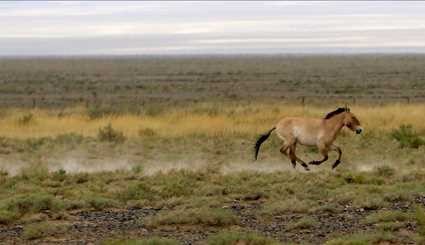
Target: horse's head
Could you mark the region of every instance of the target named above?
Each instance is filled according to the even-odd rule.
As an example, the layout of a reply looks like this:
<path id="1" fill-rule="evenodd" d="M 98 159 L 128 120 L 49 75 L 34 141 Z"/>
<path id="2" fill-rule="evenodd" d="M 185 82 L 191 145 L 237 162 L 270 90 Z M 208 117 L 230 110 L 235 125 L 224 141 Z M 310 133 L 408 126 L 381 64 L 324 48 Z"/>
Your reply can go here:
<path id="1" fill-rule="evenodd" d="M 340 123 L 341 121 L 339 120 L 342 120 L 343 126 L 347 127 L 351 130 L 359 134 L 363 131 L 363 129 L 360 125 L 360 122 L 353 113 L 351 113 L 349 108 L 346 105 L 345 107 L 341 107 L 333 111 L 328 113 L 324 118 L 325 120 L 333 118 L 338 115 L 337 119 Z"/>
<path id="2" fill-rule="evenodd" d="M 357 133 L 355 134 L 360 134 L 363 130 L 363 128 L 361 126 L 360 122 L 354 114 L 349 111 L 348 107 L 344 114 L 344 122 L 343 120 L 344 126 Z"/>

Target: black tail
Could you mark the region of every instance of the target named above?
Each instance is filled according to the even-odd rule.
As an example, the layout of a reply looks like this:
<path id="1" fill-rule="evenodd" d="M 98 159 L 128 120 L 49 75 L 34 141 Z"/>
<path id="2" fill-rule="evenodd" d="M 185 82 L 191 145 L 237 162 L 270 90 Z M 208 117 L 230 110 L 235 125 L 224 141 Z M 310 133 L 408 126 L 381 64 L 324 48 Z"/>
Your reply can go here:
<path id="1" fill-rule="evenodd" d="M 273 131 L 277 128 L 275 127 L 274 127 L 266 133 L 262 135 L 260 135 L 260 136 L 256 142 L 255 145 L 255 160 L 257 160 L 258 155 L 260 147 L 263 142 L 267 140 L 272 132 Z"/>

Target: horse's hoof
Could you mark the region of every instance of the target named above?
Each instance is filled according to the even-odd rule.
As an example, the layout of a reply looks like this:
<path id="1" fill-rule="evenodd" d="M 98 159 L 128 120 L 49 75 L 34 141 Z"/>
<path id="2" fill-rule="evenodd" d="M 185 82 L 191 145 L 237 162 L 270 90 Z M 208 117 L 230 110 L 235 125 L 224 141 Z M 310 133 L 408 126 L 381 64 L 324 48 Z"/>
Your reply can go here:
<path id="1" fill-rule="evenodd" d="M 319 164 L 318 161 L 311 161 L 307 164 L 312 165 L 318 165 Z"/>
<path id="2" fill-rule="evenodd" d="M 307 171 L 311 171 L 310 170 L 308 167 L 304 169 Z"/>
<path id="3" fill-rule="evenodd" d="M 340 160 L 336 160 L 334 164 L 332 165 L 332 169 L 334 169 L 340 164 Z"/>

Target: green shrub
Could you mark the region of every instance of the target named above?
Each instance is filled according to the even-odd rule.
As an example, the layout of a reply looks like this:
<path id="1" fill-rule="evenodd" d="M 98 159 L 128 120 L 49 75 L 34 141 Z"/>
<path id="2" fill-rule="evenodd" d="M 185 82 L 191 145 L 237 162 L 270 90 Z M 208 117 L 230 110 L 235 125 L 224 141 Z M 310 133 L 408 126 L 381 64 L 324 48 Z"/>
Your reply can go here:
<path id="1" fill-rule="evenodd" d="M 104 127 L 99 129 L 98 134 L 98 139 L 101 141 L 111 142 L 116 143 L 121 143 L 125 141 L 126 139 L 126 138 L 123 133 L 119 131 L 112 128 L 111 124 L 108 124 L 108 125 Z"/>
<path id="2" fill-rule="evenodd" d="M 288 198 L 288 199 L 271 202 L 266 203 L 262 211 L 262 214 L 270 216 L 279 215 L 286 213 L 307 213 L 312 205 L 309 201 L 304 200 L 300 200 L 297 198 Z"/>
<path id="3" fill-rule="evenodd" d="M 388 202 L 386 202 L 382 196 L 374 194 L 375 195 L 369 195 L 360 197 L 353 200 L 353 206 L 357 208 L 363 208 L 369 210 L 375 210 L 388 206 Z"/>
<path id="4" fill-rule="evenodd" d="M 384 178 L 383 178 L 379 176 L 375 176 L 371 175 L 372 174 L 357 172 L 359 173 L 351 172 L 347 172 L 349 173 L 345 173 L 342 175 L 344 180 L 347 184 L 368 184 L 381 185 L 385 183 Z"/>
<path id="5" fill-rule="evenodd" d="M 21 216 L 28 213 L 37 213 L 45 210 L 58 211 L 64 209 L 64 203 L 52 195 L 44 193 L 34 193 L 32 194 L 28 194 L 18 195 L 5 200 L 3 202 L 4 207 L 9 211 L 17 213 Z"/>
<path id="6" fill-rule="evenodd" d="M 127 189 L 118 193 L 118 198 L 123 201 L 136 200 L 153 198 L 154 194 L 151 188 L 144 183 L 138 183 L 136 184 L 130 185 Z"/>
<path id="7" fill-rule="evenodd" d="M 394 175 L 395 173 L 395 169 L 389 166 L 385 165 L 383 166 L 379 166 L 375 168 L 375 171 L 378 176 L 386 177 L 390 177 Z"/>
<path id="8" fill-rule="evenodd" d="M 378 232 L 380 233 L 374 232 L 376 233 L 359 233 L 345 236 L 333 239 L 330 240 L 325 243 L 325 245 L 360 245 L 381 244 L 400 244 L 397 239 L 393 234 L 386 232 Z"/>
<path id="9" fill-rule="evenodd" d="M 9 224 L 13 222 L 15 220 L 19 218 L 17 213 L 12 211 L 2 209 L 1 211 L 0 209 L 0 224 Z"/>
<path id="10" fill-rule="evenodd" d="M 236 244 L 259 245 L 275 245 L 280 244 L 279 242 L 269 238 L 261 236 L 251 232 L 250 233 L 238 232 L 233 232 L 225 231 L 214 235 L 209 238 L 207 244 L 212 245 L 223 245 Z"/>
<path id="11" fill-rule="evenodd" d="M 146 106 L 142 108 L 141 113 L 142 114 L 148 116 L 158 116 L 162 113 L 164 112 L 164 108 L 163 108 L 159 106 L 150 106 L 148 107 Z"/>
<path id="12" fill-rule="evenodd" d="M 405 227 L 406 225 L 406 223 L 405 222 L 401 222 L 395 221 L 397 222 L 385 222 L 377 224 L 376 227 L 384 231 L 393 232 Z"/>
<path id="13" fill-rule="evenodd" d="M 17 123 L 21 126 L 26 126 L 32 123 L 33 121 L 34 123 L 34 117 L 32 113 L 28 113 L 24 115 L 23 115 L 17 119 Z"/>
<path id="14" fill-rule="evenodd" d="M 417 224 L 417 228 L 418 232 L 422 238 L 422 242 L 425 242 L 425 211 L 423 207 L 418 206 L 416 209 L 415 216 Z"/>
<path id="15" fill-rule="evenodd" d="M 31 151 L 35 151 L 39 150 L 42 146 L 47 144 L 51 140 L 45 137 L 41 137 L 43 138 L 29 138 L 24 140 L 24 146 L 26 150 Z"/>
<path id="16" fill-rule="evenodd" d="M 74 133 L 70 133 L 66 134 L 63 134 L 56 136 L 55 141 L 55 143 L 66 144 L 79 144 L 84 140 L 84 136 Z"/>
<path id="17" fill-rule="evenodd" d="M 54 224 L 47 222 L 42 222 L 40 223 L 35 223 L 27 225 L 24 227 L 22 235 L 24 239 L 31 240 L 53 235 L 53 234 L 57 234 L 66 232 L 68 226 L 64 225 Z"/>
<path id="18" fill-rule="evenodd" d="M 398 222 L 407 221 L 409 217 L 410 216 L 406 213 L 401 211 L 379 211 L 379 212 L 371 214 L 365 218 L 364 222 L 368 224 L 371 224 L 383 222 L 389 222 L 400 221 Z"/>
<path id="19" fill-rule="evenodd" d="M 422 145 L 425 145 L 425 140 L 420 137 L 413 128 L 412 125 L 402 125 L 397 129 L 393 130 L 391 133 L 391 137 L 399 142 L 400 147 L 403 148 L 418 148 Z"/>
<path id="20" fill-rule="evenodd" d="M 198 187 L 199 179 L 202 174 L 200 173 L 196 173 L 185 170 L 180 170 L 178 171 L 172 171 L 167 174 L 161 174 L 157 175 L 157 179 L 160 184 L 155 190 L 159 196 L 157 197 L 166 198 L 184 196 L 192 195 Z M 172 178 L 169 177 L 171 174 Z"/>
<path id="21" fill-rule="evenodd" d="M 200 208 L 196 208 L 183 210 L 163 211 L 152 217 L 146 221 L 147 226 L 154 227 L 164 225 L 196 225 L 219 226 L 226 226 L 235 224 L 238 222 L 237 218 L 229 210 L 216 208 L 207 208 L 204 207 Z"/>
<path id="22" fill-rule="evenodd" d="M 45 164 L 39 162 L 35 162 L 23 168 L 18 176 L 23 179 L 26 180 L 32 180 L 37 182 L 41 182 L 49 178 L 49 171 Z"/>
<path id="23" fill-rule="evenodd" d="M 288 225 L 288 229 L 293 230 L 304 229 L 308 229 L 313 227 L 318 224 L 318 221 L 313 218 L 309 217 L 304 217 L 295 222 L 293 222 Z"/>
<path id="24" fill-rule="evenodd" d="M 87 116 L 92 120 L 98 119 L 109 115 L 118 115 L 122 113 L 118 110 L 112 107 L 101 106 L 97 105 L 92 105 L 94 106 L 89 106 L 87 110 Z"/>
<path id="25" fill-rule="evenodd" d="M 65 180 L 67 176 L 66 175 L 66 171 L 62 169 L 60 169 L 56 171 L 51 174 L 52 178 L 52 180 L 59 181 L 61 182 Z"/>
<path id="26" fill-rule="evenodd" d="M 143 128 L 145 129 L 141 129 L 138 131 L 138 135 L 141 137 L 152 137 L 157 135 L 157 134 L 153 129 L 147 128 Z"/>
<path id="27" fill-rule="evenodd" d="M 141 174 L 142 172 L 143 174 L 144 168 L 143 164 L 134 164 L 136 165 L 132 166 L 131 171 L 136 174 Z"/>
<path id="28" fill-rule="evenodd" d="M 93 195 L 89 197 L 85 199 L 85 200 L 88 205 L 96 210 L 102 210 L 106 208 L 115 207 L 117 206 L 117 202 L 115 200 L 99 196 L 93 196 Z"/>
<path id="29" fill-rule="evenodd" d="M 155 237 L 151 238 L 134 240 L 110 240 L 104 241 L 100 244 L 105 245 L 176 245 L 180 244 L 179 242 L 173 239 Z"/>

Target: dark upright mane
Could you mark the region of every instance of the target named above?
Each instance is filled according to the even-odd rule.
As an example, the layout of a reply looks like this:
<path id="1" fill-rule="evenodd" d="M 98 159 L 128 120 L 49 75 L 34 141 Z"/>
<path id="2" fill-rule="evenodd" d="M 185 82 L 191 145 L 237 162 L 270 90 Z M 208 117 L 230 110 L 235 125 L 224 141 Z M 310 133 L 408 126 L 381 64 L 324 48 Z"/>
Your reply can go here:
<path id="1" fill-rule="evenodd" d="M 349 108 L 345 107 L 346 108 L 339 108 L 334 111 L 328 113 L 325 117 L 325 119 L 328 119 L 333 117 L 334 116 L 339 114 L 343 112 L 349 112 Z"/>

